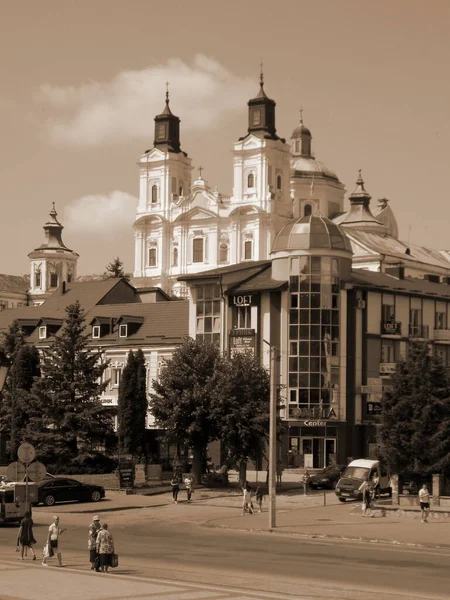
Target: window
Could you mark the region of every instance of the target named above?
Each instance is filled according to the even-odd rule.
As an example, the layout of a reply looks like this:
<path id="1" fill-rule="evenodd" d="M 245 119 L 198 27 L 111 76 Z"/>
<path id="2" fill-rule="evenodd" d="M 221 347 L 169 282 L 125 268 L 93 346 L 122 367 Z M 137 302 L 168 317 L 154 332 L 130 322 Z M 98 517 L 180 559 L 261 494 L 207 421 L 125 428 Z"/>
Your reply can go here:
<path id="1" fill-rule="evenodd" d="M 196 335 L 197 339 L 202 339 L 214 343 L 220 344 L 221 318 L 221 290 L 219 285 L 215 284 L 209 284 L 198 288 L 196 295 Z"/>
<path id="2" fill-rule="evenodd" d="M 247 188 L 254 188 L 255 186 L 255 177 L 253 173 L 250 173 L 247 178 Z"/>
<path id="3" fill-rule="evenodd" d="M 446 313 L 442 312 L 436 312 L 435 317 L 435 329 L 445 329 L 447 328 L 447 324 Z"/>
<path id="4" fill-rule="evenodd" d="M 281 175 L 278 175 L 277 178 L 277 189 L 280 190 L 282 189 L 282 179 Z"/>
<path id="5" fill-rule="evenodd" d="M 204 261 L 204 239 L 202 238 L 195 238 L 193 241 L 193 262 L 196 263 L 200 263 Z"/>
<path id="6" fill-rule="evenodd" d="M 253 109 L 252 112 L 252 126 L 257 126 L 261 125 L 261 109 Z"/>
<path id="7" fill-rule="evenodd" d="M 39 271 L 38 270 L 35 274 L 35 286 L 36 288 L 40 288 L 41 286 L 41 272 Z"/>
<path id="8" fill-rule="evenodd" d="M 164 123 L 159 123 L 157 126 L 157 139 L 160 140 L 164 140 L 166 137 L 166 124 Z"/>
<path id="9" fill-rule="evenodd" d="M 242 307 L 234 307 L 232 317 L 232 325 L 233 329 L 247 329 L 251 328 L 251 306 L 244 306 Z"/>
<path id="10" fill-rule="evenodd" d="M 52 288 L 56 288 L 58 285 L 58 274 L 55 272 L 51 272 L 50 275 L 50 287 Z"/>
<path id="11" fill-rule="evenodd" d="M 46 339 L 47 335 L 47 327 L 45 326 L 40 326 L 39 329 L 38 336 L 39 334 L 39 339 Z"/>
<path id="12" fill-rule="evenodd" d="M 151 189 L 151 200 L 152 204 L 156 204 L 158 201 L 158 188 L 156 184 L 154 184 Z"/>
<path id="13" fill-rule="evenodd" d="M 387 323 L 395 320 L 395 312 L 394 305 L 392 304 L 384 304 L 383 302 L 382 309 L 382 322 Z"/>
<path id="14" fill-rule="evenodd" d="M 157 251 L 156 247 L 151 247 L 153 248 L 149 248 L 148 255 L 148 266 L 151 267 L 156 267 L 157 265 Z"/>
<path id="15" fill-rule="evenodd" d="M 173 250 L 172 263 L 173 267 L 177 267 L 178 265 L 178 249 L 176 246 Z"/>
<path id="16" fill-rule="evenodd" d="M 92 337 L 95 338 L 100 338 L 100 326 L 97 325 L 92 327 Z"/>
<path id="17" fill-rule="evenodd" d="M 422 317 L 422 313 L 421 309 L 415 308 L 410 308 L 410 335 L 418 335 L 421 333 Z"/>
<path id="18" fill-rule="evenodd" d="M 67 277 L 67 282 L 70 283 L 72 282 L 72 279 L 73 277 L 71 272 L 68 272 Z"/>
<path id="19" fill-rule="evenodd" d="M 395 361 L 394 343 L 392 342 L 385 342 L 382 344 L 381 351 L 381 362 L 384 363 L 394 363 Z"/>
<path id="20" fill-rule="evenodd" d="M 306 204 L 304 208 L 304 216 L 310 216 L 312 213 L 312 206 L 310 204 Z"/>
<path id="21" fill-rule="evenodd" d="M 248 240 L 244 242 L 244 259 L 247 260 L 251 260 L 252 258 L 252 241 L 250 240 Z"/>
<path id="22" fill-rule="evenodd" d="M 183 196 L 183 187 L 181 183 L 179 186 L 179 196 Z"/>
<path id="23" fill-rule="evenodd" d="M 118 388 L 120 384 L 121 376 L 121 368 L 112 368 L 111 371 L 111 387 L 116 388 Z"/>
<path id="24" fill-rule="evenodd" d="M 123 324 L 119 325 L 119 337 L 122 338 L 126 338 L 127 336 L 128 330 L 127 332 L 128 328 L 127 324 Z"/>
<path id="25" fill-rule="evenodd" d="M 445 367 L 446 365 L 447 367 L 447 350 L 446 346 L 436 345 L 435 348 L 435 356 L 441 360 Z"/>

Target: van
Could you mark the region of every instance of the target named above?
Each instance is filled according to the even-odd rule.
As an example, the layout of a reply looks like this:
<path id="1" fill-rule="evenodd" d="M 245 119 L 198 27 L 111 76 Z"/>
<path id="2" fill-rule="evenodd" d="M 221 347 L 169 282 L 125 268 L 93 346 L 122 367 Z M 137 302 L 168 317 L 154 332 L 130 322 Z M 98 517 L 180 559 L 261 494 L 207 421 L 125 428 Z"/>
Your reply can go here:
<path id="1" fill-rule="evenodd" d="M 351 462 L 346 469 L 336 486 L 335 493 L 340 501 L 344 503 L 347 499 L 356 500 L 362 500 L 364 484 L 373 480 L 376 475 L 379 477 L 379 490 L 380 494 L 386 493 L 392 496 L 392 490 L 390 486 L 390 478 L 387 472 L 379 461 L 370 459 L 359 459 Z"/>

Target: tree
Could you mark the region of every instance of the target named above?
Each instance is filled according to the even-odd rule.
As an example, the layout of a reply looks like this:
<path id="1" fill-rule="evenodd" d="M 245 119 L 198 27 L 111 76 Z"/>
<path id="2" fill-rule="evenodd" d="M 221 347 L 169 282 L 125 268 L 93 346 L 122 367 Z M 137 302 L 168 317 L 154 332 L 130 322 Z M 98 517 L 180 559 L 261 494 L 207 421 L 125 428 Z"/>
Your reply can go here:
<path id="1" fill-rule="evenodd" d="M 261 365 L 259 359 L 250 353 L 236 353 L 232 358 L 225 360 L 221 375 L 222 382 L 218 399 L 214 406 L 214 415 L 218 423 L 219 438 L 223 444 L 227 457 L 227 463 L 239 466 L 240 480 L 246 482 L 246 466 L 249 459 L 256 462 L 263 451 L 268 440 L 269 432 L 270 404 L 270 376 L 266 368 Z"/>
<path id="2" fill-rule="evenodd" d="M 106 266 L 106 271 L 105 275 L 108 277 L 117 278 L 124 278 L 127 282 L 131 278 L 124 272 L 123 267 L 123 263 L 118 256 Z"/>
<path id="3" fill-rule="evenodd" d="M 42 363 L 43 377 L 36 380 L 32 390 L 39 400 L 31 415 L 27 430 L 27 436 L 30 442 L 35 441 L 39 449 L 39 457 L 55 464 L 64 464 L 81 454 L 95 451 L 99 446 L 103 446 L 106 437 L 112 430 L 111 418 L 107 409 L 102 406 L 100 396 L 108 383 L 102 381 L 107 364 L 102 361 L 99 353 L 92 353 L 88 346 L 88 336 L 85 332 L 85 323 L 84 312 L 79 302 L 66 307 L 66 317 L 63 327 L 44 354 Z"/>
<path id="4" fill-rule="evenodd" d="M 180 442 L 187 444 L 192 448 L 194 456 L 192 469 L 195 480 L 199 483 L 201 479 L 202 467 L 206 453 L 207 444 L 218 437 L 216 414 L 212 409 L 220 388 L 220 373 L 222 366 L 222 360 L 218 346 L 204 341 L 188 338 L 181 346 L 176 349 L 171 359 L 167 361 L 162 369 L 159 381 L 153 380 L 154 393 L 150 394 L 150 408 L 158 424 L 167 431 L 168 435 Z"/>
<path id="5" fill-rule="evenodd" d="M 130 453 L 134 456 L 145 455 L 146 451 L 145 440 L 145 431 L 147 408 L 146 375 L 145 358 L 142 350 L 138 350 L 135 355 L 132 351 L 129 352 L 126 366 L 123 370 L 119 388 L 118 411 L 119 442 L 121 451 L 126 453 Z"/>
<path id="6" fill-rule="evenodd" d="M 450 384 L 446 369 L 438 357 L 430 355 L 428 345 L 423 342 L 412 342 L 406 359 L 400 362 L 393 377 L 393 388 L 383 399 L 379 425 L 380 455 L 393 473 L 417 473 L 428 475 L 449 467 L 450 459 L 450 440 L 446 436 L 450 431 Z"/>

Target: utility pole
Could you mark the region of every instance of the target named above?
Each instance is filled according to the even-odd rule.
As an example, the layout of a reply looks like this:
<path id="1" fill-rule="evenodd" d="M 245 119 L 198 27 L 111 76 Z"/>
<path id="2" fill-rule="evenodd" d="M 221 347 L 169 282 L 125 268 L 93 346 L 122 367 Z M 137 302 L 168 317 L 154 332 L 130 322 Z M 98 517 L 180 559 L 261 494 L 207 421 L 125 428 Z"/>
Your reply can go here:
<path id="1" fill-rule="evenodd" d="M 277 384 L 276 380 L 277 374 L 276 369 L 277 355 L 275 346 L 264 340 L 263 340 L 270 348 L 270 413 L 269 436 L 269 529 L 276 528 L 276 483 L 277 461 Z"/>

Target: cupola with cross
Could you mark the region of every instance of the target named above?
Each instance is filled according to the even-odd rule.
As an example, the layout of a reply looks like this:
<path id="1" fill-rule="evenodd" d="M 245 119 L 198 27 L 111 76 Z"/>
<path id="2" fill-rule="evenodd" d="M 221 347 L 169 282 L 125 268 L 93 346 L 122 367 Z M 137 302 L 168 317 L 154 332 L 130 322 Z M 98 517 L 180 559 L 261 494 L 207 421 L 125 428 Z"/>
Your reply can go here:
<path id="1" fill-rule="evenodd" d="M 64 282 L 70 283 L 76 279 L 76 271 L 79 255 L 65 245 L 62 239 L 62 233 L 63 227 L 57 218 L 57 213 L 55 207 L 55 203 L 53 203 L 52 209 L 49 214 L 49 220 L 44 224 L 45 238 L 45 242 L 28 254 L 31 262 L 30 267 L 30 288 L 29 293 L 31 297 L 33 304 L 41 304 L 48 295 Z"/>

